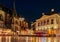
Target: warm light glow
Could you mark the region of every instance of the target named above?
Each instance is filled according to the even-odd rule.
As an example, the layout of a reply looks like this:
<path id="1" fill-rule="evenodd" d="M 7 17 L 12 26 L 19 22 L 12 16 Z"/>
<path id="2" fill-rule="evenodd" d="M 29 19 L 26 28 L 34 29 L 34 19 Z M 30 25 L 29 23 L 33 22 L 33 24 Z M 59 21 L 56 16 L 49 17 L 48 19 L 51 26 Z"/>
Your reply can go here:
<path id="1" fill-rule="evenodd" d="M 23 21 L 25 19 L 23 18 L 19 18 L 20 21 Z"/>
<path id="2" fill-rule="evenodd" d="M 45 27 L 45 31 L 47 28 L 48 27 Z"/>
<path id="3" fill-rule="evenodd" d="M 35 29 L 38 30 L 38 28 Z"/>
<path id="4" fill-rule="evenodd" d="M 52 34 L 52 30 L 50 28 L 48 31 L 49 34 Z"/>
<path id="5" fill-rule="evenodd" d="M 48 29 L 50 29 L 50 26 L 48 26 Z"/>
<path id="6" fill-rule="evenodd" d="M 41 30 L 41 28 L 38 29 Z"/>
<path id="7" fill-rule="evenodd" d="M 49 36 L 48 41 L 49 42 L 51 42 L 51 38 Z"/>
<path id="8" fill-rule="evenodd" d="M 57 29 L 57 26 L 54 26 L 54 29 Z"/>

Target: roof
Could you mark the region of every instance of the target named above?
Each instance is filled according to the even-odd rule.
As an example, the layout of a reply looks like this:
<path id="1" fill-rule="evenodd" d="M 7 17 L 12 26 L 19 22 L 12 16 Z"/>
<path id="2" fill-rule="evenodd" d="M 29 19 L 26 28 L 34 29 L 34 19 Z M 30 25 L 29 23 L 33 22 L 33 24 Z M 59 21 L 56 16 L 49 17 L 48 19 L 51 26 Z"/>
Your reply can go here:
<path id="1" fill-rule="evenodd" d="M 43 18 L 48 17 L 55 14 L 58 15 L 60 15 L 58 12 L 52 11 L 54 12 L 52 12 L 41 14 L 40 18 L 36 19 L 38 20 L 41 20 Z"/>
<path id="2" fill-rule="evenodd" d="M 6 12 L 7 13 L 8 13 L 12 14 L 12 10 L 1 4 L 0 5 L 0 9 Z"/>

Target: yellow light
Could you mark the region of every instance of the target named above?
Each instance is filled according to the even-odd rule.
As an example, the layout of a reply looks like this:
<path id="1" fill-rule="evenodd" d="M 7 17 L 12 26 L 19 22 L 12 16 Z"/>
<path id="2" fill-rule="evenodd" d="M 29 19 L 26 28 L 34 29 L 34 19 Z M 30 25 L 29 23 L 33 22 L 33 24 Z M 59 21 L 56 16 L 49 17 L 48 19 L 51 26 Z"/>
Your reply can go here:
<path id="1" fill-rule="evenodd" d="M 41 28 L 38 29 L 41 30 Z"/>
<path id="2" fill-rule="evenodd" d="M 58 26 L 54 26 L 54 29 L 58 28 L 56 27 Z"/>
<path id="3" fill-rule="evenodd" d="M 51 38 L 49 36 L 48 41 L 49 42 L 51 42 Z"/>
<path id="4" fill-rule="evenodd" d="M 23 18 L 19 18 L 20 21 L 23 21 L 25 19 Z"/>
<path id="5" fill-rule="evenodd" d="M 48 27 L 45 27 L 45 31 L 47 28 Z"/>
<path id="6" fill-rule="evenodd" d="M 38 30 L 37 27 L 36 30 Z"/>

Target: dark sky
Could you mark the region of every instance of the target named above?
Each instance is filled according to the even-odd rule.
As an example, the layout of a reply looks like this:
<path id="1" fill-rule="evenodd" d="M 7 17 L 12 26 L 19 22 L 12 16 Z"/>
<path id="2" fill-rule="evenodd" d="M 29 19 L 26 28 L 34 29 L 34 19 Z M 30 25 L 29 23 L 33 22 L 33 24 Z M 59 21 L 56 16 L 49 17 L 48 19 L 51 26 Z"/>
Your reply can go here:
<path id="1" fill-rule="evenodd" d="M 60 0 L 16 0 L 16 7 L 17 13 L 18 13 L 25 17 L 25 19 L 29 22 L 33 21 L 40 17 L 42 12 L 47 12 L 45 13 L 50 12 L 50 9 L 53 8 L 55 9 L 55 11 L 60 12 Z M 13 0 L 0 0 L 0 3 L 11 9 L 12 9 L 13 4 Z"/>

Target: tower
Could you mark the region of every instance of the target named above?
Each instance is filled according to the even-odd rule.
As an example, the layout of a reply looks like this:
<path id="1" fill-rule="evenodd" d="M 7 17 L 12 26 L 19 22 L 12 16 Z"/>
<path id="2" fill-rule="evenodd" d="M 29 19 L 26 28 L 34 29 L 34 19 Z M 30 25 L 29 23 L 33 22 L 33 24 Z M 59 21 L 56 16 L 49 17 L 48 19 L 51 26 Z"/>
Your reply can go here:
<path id="1" fill-rule="evenodd" d="M 13 2 L 13 10 L 12 21 L 12 28 L 14 32 L 17 32 L 19 29 L 20 28 L 19 23 L 20 22 L 18 17 L 17 14 L 15 6 L 15 0 Z"/>
<path id="2" fill-rule="evenodd" d="M 13 17 L 16 16 L 17 16 L 17 14 L 15 4 L 15 0 L 13 2 Z"/>

